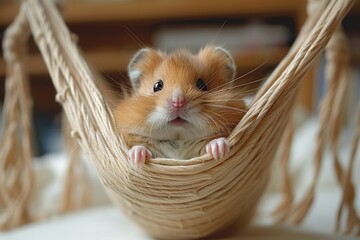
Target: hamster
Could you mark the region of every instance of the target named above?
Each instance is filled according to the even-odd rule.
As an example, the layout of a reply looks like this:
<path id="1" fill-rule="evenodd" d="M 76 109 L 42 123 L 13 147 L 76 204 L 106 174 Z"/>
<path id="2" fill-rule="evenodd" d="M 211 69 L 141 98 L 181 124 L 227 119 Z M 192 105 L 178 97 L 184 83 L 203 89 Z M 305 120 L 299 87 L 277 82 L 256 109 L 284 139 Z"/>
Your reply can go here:
<path id="1" fill-rule="evenodd" d="M 119 131 L 123 136 L 129 148 L 129 158 L 140 168 L 150 157 L 162 157 L 178 159 L 189 159 L 207 153 L 215 159 L 222 158 L 229 150 L 229 145 L 226 138 L 248 110 L 243 100 L 244 95 L 239 88 L 234 86 L 236 67 L 232 57 L 223 47 L 213 46 L 206 46 L 196 54 L 184 49 L 177 50 L 168 54 L 154 49 L 146 48 L 139 50 L 133 57 L 128 66 L 128 73 L 132 87 L 132 94 L 119 101 L 114 110 L 114 117 Z"/>

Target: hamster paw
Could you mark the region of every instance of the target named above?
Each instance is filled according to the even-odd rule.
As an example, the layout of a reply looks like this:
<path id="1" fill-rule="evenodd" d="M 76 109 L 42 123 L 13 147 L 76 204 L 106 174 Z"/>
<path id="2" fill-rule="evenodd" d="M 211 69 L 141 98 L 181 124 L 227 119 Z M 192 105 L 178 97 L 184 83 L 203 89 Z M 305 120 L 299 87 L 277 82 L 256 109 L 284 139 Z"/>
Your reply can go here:
<path id="1" fill-rule="evenodd" d="M 145 163 L 146 159 L 147 159 L 151 158 L 152 154 L 151 153 L 146 147 L 139 145 L 135 145 L 129 150 L 128 154 L 130 158 L 135 164 L 136 167 L 142 167 Z"/>
<path id="2" fill-rule="evenodd" d="M 223 138 L 218 138 L 211 141 L 206 145 L 206 152 L 212 157 L 216 159 L 219 159 L 223 157 L 229 152 L 230 148 L 230 147 L 226 139 L 222 137 Z"/>

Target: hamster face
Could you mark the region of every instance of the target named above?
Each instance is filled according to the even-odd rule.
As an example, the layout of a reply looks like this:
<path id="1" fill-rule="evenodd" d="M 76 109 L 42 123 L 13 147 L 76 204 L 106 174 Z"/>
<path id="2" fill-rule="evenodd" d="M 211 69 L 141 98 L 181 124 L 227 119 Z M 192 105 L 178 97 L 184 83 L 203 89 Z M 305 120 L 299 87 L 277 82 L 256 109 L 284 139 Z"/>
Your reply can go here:
<path id="1" fill-rule="evenodd" d="M 173 140 L 180 139 L 189 140 L 204 137 L 215 134 L 226 135 L 233 129 L 245 113 L 245 105 L 238 91 L 233 90 L 232 83 L 235 73 L 235 67 L 232 57 L 222 48 L 207 46 L 196 55 L 184 50 L 180 50 L 167 55 L 158 51 L 148 49 L 140 50 L 129 64 L 129 74 L 134 90 L 129 100 L 133 99 L 136 103 L 134 107 L 139 110 L 139 114 L 132 114 L 133 122 L 132 132 L 149 137 L 162 140 Z M 120 124 L 123 119 L 119 119 Z"/>

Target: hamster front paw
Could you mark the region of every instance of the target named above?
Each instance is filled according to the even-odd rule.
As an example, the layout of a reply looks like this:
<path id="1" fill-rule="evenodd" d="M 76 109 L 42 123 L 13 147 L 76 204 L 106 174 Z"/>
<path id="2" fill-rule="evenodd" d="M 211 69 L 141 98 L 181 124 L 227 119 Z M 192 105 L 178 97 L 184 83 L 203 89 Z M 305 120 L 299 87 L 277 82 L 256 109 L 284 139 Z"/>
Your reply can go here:
<path id="1" fill-rule="evenodd" d="M 130 158 L 135 164 L 136 167 L 142 167 L 147 159 L 151 158 L 152 154 L 151 153 L 146 147 L 139 145 L 135 145 L 129 150 L 128 154 Z"/>
<path id="2" fill-rule="evenodd" d="M 206 152 L 212 157 L 216 159 L 222 158 L 223 157 L 229 152 L 230 148 L 230 147 L 227 141 L 223 136 L 222 138 L 218 138 L 211 141 L 206 145 Z"/>

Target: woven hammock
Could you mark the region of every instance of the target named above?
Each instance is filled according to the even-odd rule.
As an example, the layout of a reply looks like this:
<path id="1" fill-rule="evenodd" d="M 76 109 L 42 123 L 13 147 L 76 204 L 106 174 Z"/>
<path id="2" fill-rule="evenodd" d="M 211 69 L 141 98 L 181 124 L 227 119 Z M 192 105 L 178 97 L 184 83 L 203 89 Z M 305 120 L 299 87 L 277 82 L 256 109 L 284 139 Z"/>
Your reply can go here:
<path id="1" fill-rule="evenodd" d="M 309 17 L 289 52 L 257 94 L 249 110 L 228 138 L 231 148 L 230 153 L 221 160 L 214 160 L 206 155 L 187 160 L 158 158 L 149 160 L 141 170 L 133 169 L 122 136 L 117 133 L 111 111 L 97 88 L 94 80 L 95 76 L 84 60 L 76 45 L 75 39 L 70 33 L 60 15 L 49 0 L 28 0 L 23 2 L 19 13 L 13 24 L 7 30 L 4 41 L 4 54 L 7 64 L 6 99 L 4 105 L 4 120 L 3 131 L 0 141 L 0 207 L 5 210 L 1 212 L 0 229 L 9 229 L 34 219 L 29 214 L 29 203 L 33 182 L 33 174 L 31 166 L 31 133 L 30 129 L 31 105 L 25 61 L 27 56 L 26 47 L 27 40 L 31 33 L 40 50 L 57 91 L 56 100 L 61 103 L 71 126 L 71 135 L 88 155 L 112 201 L 151 235 L 162 238 L 196 238 L 210 235 L 228 226 L 236 221 L 243 224 L 249 222 L 256 209 L 257 204 L 268 182 L 270 166 L 289 121 L 301 80 L 327 45 L 333 42 L 339 44 L 338 40 L 331 38 L 334 33 L 343 37 L 340 26 L 342 20 L 356 0 L 335 0 L 313 1 Z M 316 164 L 314 182 L 309 191 L 299 205 L 292 204 L 292 192 L 290 187 L 286 188 L 284 201 L 275 212 L 280 215 L 279 221 L 290 219 L 295 222 L 300 222 L 304 217 L 311 204 L 322 160 L 317 160 Z M 348 231 L 359 225 L 359 220 L 353 207 L 354 189 L 351 180 L 351 167 L 347 172 L 338 165 L 337 172 L 343 191 L 342 208 L 348 207 Z M 337 64 L 338 58 L 333 58 L 335 73 L 330 74 L 330 78 L 346 77 L 343 70 L 336 71 L 348 58 L 340 58 L 341 64 Z M 332 119 L 333 126 L 338 126 L 337 115 L 331 116 L 332 112 L 328 111 L 321 120 Z M 331 94 L 325 105 L 341 102 L 341 94 L 333 102 Z M 334 131 L 333 139 L 338 139 L 339 131 Z M 354 142 L 354 154 L 356 153 L 358 137 Z M 285 133 L 285 140 L 291 136 L 292 131 Z M 320 130 L 319 136 L 320 142 L 325 138 Z M 335 47 L 335 52 L 344 51 Z M 341 210 L 338 216 L 339 220 L 342 214 Z M 344 46 L 344 42 L 340 42 L 340 46 Z"/>

